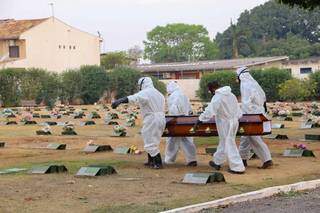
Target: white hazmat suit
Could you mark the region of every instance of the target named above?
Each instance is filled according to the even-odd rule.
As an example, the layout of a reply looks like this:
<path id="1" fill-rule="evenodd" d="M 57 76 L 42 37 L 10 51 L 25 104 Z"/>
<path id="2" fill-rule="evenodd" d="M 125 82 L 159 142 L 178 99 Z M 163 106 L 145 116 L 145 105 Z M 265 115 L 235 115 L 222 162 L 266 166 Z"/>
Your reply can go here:
<path id="1" fill-rule="evenodd" d="M 184 153 L 187 164 L 196 161 L 196 147 L 193 141 L 193 137 L 170 137 L 172 138 L 167 138 L 165 156 L 165 163 L 169 164 L 173 163 L 176 159 L 180 146 Z M 167 84 L 167 91 L 169 95 L 168 99 L 167 99 L 169 115 L 189 115 L 192 110 L 190 102 L 188 98 L 183 94 L 178 85 L 178 84 L 172 81 Z"/>
<path id="2" fill-rule="evenodd" d="M 165 116 L 165 98 L 158 90 L 154 88 L 153 83 L 151 78 L 147 77 L 142 77 L 144 78 L 139 79 L 138 83 L 141 87 L 139 92 L 135 94 L 127 97 L 130 103 L 138 104 L 140 108 L 143 119 L 143 126 L 141 132 L 143 138 L 145 151 L 152 157 L 154 157 L 160 153 L 159 146 L 162 135 L 165 128 L 166 123 Z"/>
<path id="3" fill-rule="evenodd" d="M 248 68 L 243 67 L 238 69 L 237 70 L 237 75 L 240 81 L 241 101 L 242 102 L 241 106 L 243 114 L 265 114 L 264 104 L 266 101 L 266 97 L 265 93 L 261 87 L 257 82 L 250 74 Z M 249 160 L 251 148 L 254 152 L 260 159 L 263 163 L 271 160 L 271 156 L 270 151 L 268 147 L 264 142 L 260 136 L 242 136 L 240 140 L 240 144 L 239 151 L 241 156 L 243 160 Z"/>
<path id="4" fill-rule="evenodd" d="M 217 150 L 214 154 L 214 163 L 220 166 L 228 159 L 230 170 L 237 172 L 244 172 L 245 168 L 236 145 L 235 139 L 239 124 L 239 119 L 242 115 L 236 96 L 231 92 L 231 88 L 229 86 L 225 86 L 216 90 L 214 95 L 210 103 L 205 110 L 199 117 L 199 120 L 204 122 L 210 120 L 215 114 L 215 119 L 218 132 L 219 136 L 219 144 Z"/>

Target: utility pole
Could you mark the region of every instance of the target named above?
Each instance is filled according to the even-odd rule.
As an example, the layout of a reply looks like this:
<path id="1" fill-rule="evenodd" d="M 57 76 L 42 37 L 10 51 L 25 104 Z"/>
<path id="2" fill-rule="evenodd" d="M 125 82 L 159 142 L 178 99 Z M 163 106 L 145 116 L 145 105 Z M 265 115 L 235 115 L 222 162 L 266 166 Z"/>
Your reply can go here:
<path id="1" fill-rule="evenodd" d="M 51 14 L 53 18 L 54 16 L 54 3 L 49 3 L 49 5 L 51 9 Z"/>

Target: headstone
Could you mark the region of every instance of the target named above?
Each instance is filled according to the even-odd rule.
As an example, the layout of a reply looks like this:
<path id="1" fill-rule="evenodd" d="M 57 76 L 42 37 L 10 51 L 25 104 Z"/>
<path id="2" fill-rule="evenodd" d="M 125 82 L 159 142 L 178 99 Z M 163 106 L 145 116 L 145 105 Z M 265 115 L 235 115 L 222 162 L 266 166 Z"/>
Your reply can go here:
<path id="1" fill-rule="evenodd" d="M 268 135 L 263 137 L 269 139 L 286 140 L 289 139 L 287 135 L 283 135 L 279 134 L 275 135 L 271 134 L 273 135 Z"/>
<path id="2" fill-rule="evenodd" d="M 38 113 L 34 113 L 33 116 L 33 118 L 40 118 L 40 114 Z"/>
<path id="3" fill-rule="evenodd" d="M 130 152 L 130 148 L 128 147 L 118 147 L 114 149 L 114 153 L 119 154 L 128 154 Z"/>
<path id="4" fill-rule="evenodd" d="M 300 117 L 303 116 L 303 112 L 295 111 L 297 112 L 292 112 L 291 115 L 296 117 Z"/>
<path id="5" fill-rule="evenodd" d="M 217 148 L 215 147 L 207 147 L 205 150 L 206 154 L 210 154 L 213 155 L 217 150 Z"/>
<path id="6" fill-rule="evenodd" d="M 284 149 L 283 156 L 286 157 L 302 157 L 303 153 L 304 150 L 300 149 L 286 149 L 285 151 Z"/>
<path id="7" fill-rule="evenodd" d="M 6 169 L 0 170 L 0 175 L 3 174 L 8 174 L 17 173 L 22 171 L 26 171 L 28 169 L 24 168 L 8 168 L 10 169 Z"/>
<path id="8" fill-rule="evenodd" d="M 49 131 L 37 130 L 36 133 L 38 135 L 51 135 L 51 132 Z"/>
<path id="9" fill-rule="evenodd" d="M 284 124 L 277 123 L 273 123 L 272 125 L 272 129 L 280 129 L 284 128 Z"/>
<path id="10" fill-rule="evenodd" d="M 315 155 L 312 150 L 307 150 L 306 148 L 303 152 L 303 156 L 306 157 L 315 157 Z"/>
<path id="11" fill-rule="evenodd" d="M 117 173 L 115 169 L 111 166 L 105 165 L 91 165 L 87 167 L 81 167 L 79 171 L 77 172 L 76 176 L 87 176 L 91 177 L 98 176 L 108 175 L 115 174 Z"/>
<path id="12" fill-rule="evenodd" d="M 25 120 L 24 125 L 36 125 L 38 123 L 35 121 L 26 121 Z"/>
<path id="13" fill-rule="evenodd" d="M 110 121 L 105 124 L 109 125 L 118 125 L 120 124 L 116 121 Z"/>
<path id="14" fill-rule="evenodd" d="M 94 125 L 97 124 L 93 121 L 85 121 L 83 124 L 85 126 Z"/>
<path id="15" fill-rule="evenodd" d="M 87 146 L 86 146 L 83 151 L 87 153 L 102 152 L 107 151 L 111 151 L 113 150 L 111 146 L 109 145 L 99 145 L 91 144 Z"/>
<path id="16" fill-rule="evenodd" d="M 49 115 L 40 115 L 40 118 L 51 118 L 51 116 Z"/>
<path id="17" fill-rule="evenodd" d="M 47 149 L 61 150 L 65 150 L 66 148 L 66 144 L 53 143 L 49 143 L 51 144 L 48 144 Z"/>
<path id="18" fill-rule="evenodd" d="M 43 174 L 56 173 L 60 173 L 67 172 L 68 171 L 66 167 L 63 165 L 47 165 L 45 166 L 41 166 L 33 167 L 30 171 L 30 173 L 35 174 Z"/>
<path id="19" fill-rule="evenodd" d="M 6 125 L 17 125 L 17 122 L 15 121 L 10 121 L 6 122 Z"/>
<path id="20" fill-rule="evenodd" d="M 284 121 L 293 121 L 293 118 L 291 117 L 285 117 Z"/>
<path id="21" fill-rule="evenodd" d="M 5 146 L 5 142 L 0 142 L 0 148 L 4 148 Z"/>
<path id="22" fill-rule="evenodd" d="M 300 126 L 300 129 L 311 129 L 312 128 L 312 124 L 308 122 L 304 123 L 303 122 Z"/>
<path id="23" fill-rule="evenodd" d="M 206 184 L 216 182 L 225 182 L 225 179 L 222 173 L 218 172 L 213 172 L 215 173 L 187 173 L 184 177 L 182 182 L 184 183 L 195 184 Z"/>
<path id="24" fill-rule="evenodd" d="M 51 121 L 46 121 L 45 123 L 50 126 L 54 126 L 57 125 L 57 122 Z"/>
<path id="25" fill-rule="evenodd" d="M 320 141 L 320 135 L 314 134 L 305 134 L 305 140 L 309 140 Z"/>

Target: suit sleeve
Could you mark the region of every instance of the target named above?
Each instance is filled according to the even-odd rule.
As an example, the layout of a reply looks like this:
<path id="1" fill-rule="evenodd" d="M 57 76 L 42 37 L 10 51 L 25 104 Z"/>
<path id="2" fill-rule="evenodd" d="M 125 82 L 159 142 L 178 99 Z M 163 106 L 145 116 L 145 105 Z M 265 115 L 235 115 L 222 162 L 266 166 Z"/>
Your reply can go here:
<path id="1" fill-rule="evenodd" d="M 143 91 L 141 91 L 133 95 L 129 96 L 128 97 L 129 103 L 137 104 L 146 105 L 148 103 L 148 99 L 147 98 L 144 94 Z"/>

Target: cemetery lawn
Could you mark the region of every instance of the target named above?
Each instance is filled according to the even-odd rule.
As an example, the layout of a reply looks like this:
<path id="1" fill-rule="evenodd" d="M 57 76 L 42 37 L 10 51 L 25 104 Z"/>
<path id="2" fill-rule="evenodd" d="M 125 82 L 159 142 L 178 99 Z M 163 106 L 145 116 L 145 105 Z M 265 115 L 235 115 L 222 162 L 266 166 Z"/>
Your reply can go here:
<path id="1" fill-rule="evenodd" d="M 139 119 L 136 128 L 128 128 L 128 137 L 112 137 L 112 126 L 105 126 L 103 118 L 106 112 L 101 109 L 99 113 L 103 119 L 95 119 L 96 125 L 90 126 L 80 126 L 80 121 L 88 120 L 88 118 L 74 120 L 77 136 L 61 136 L 62 126 L 51 126 L 53 135 L 47 136 L 36 136 L 35 131 L 43 128 L 37 125 L 29 126 L 20 125 L 16 126 L 0 125 L 0 141 L 6 142 L 6 148 L 0 148 L 0 169 L 13 168 L 30 168 L 37 165 L 62 164 L 68 168 L 69 172 L 65 174 L 53 174 L 37 175 L 24 172 L 13 174 L 0 175 L 0 212 L 121 212 L 156 212 L 169 209 L 217 199 L 233 195 L 256 190 L 267 187 L 320 178 L 320 158 L 305 157 L 299 158 L 282 158 L 283 149 L 290 148 L 295 144 L 305 143 L 309 149 L 313 150 L 316 156 L 320 156 L 320 142 L 305 142 L 299 141 L 307 133 L 320 134 L 320 128 L 305 130 L 300 130 L 301 117 L 294 117 L 294 121 L 279 121 L 274 118 L 273 123 L 284 123 L 286 128 L 272 131 L 276 134 L 288 134 L 289 140 L 279 140 L 265 139 L 271 150 L 275 164 L 272 169 L 262 170 L 257 168 L 262 163 L 255 159 L 249 161 L 249 165 L 244 175 L 232 175 L 226 172 L 228 168 L 226 164 L 222 170 L 227 182 L 225 183 L 202 185 L 193 185 L 181 184 L 181 180 L 187 172 L 212 172 L 213 170 L 207 165 L 212 156 L 205 154 L 205 147 L 215 147 L 218 142 L 217 138 L 195 138 L 197 149 L 199 166 L 194 168 L 185 167 L 184 158 L 180 151 L 176 164 L 167 166 L 162 170 L 151 170 L 144 167 L 143 163 L 146 158 L 146 154 L 136 155 L 122 155 L 109 152 L 86 154 L 81 152 L 90 139 L 95 144 L 107 144 L 113 147 L 136 145 L 142 151 L 143 145 L 141 137 L 138 133 L 141 125 Z M 103 164 L 112 165 L 119 173 L 115 175 L 90 178 L 79 178 L 74 176 L 80 167 L 92 164 Z M 48 150 L 44 148 L 50 143 L 67 143 L 67 150 Z M 46 121 L 66 121 L 71 119 L 67 117 L 59 119 L 34 119 L 39 123 Z M 161 143 L 161 153 L 164 158 L 165 138 Z M 86 114 L 94 110 L 95 106 L 87 106 Z M 124 124 L 124 115 L 120 115 L 118 122 Z M 11 120 L 19 121 L 19 117 Z M 43 109 L 40 113 L 45 113 Z"/>

